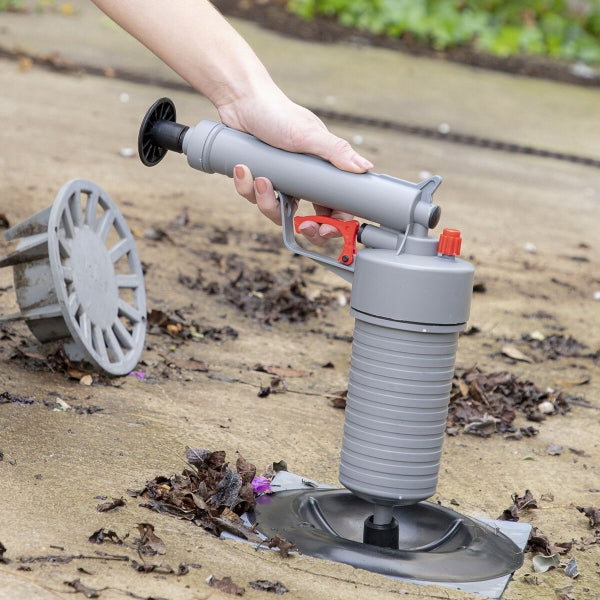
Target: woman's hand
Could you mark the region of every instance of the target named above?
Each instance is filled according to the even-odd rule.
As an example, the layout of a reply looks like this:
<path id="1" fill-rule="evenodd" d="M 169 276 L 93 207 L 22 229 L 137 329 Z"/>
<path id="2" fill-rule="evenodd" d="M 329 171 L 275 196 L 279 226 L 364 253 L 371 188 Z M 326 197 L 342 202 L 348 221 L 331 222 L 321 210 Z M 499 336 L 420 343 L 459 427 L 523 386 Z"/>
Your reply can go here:
<path id="1" fill-rule="evenodd" d="M 315 155 L 327 160 L 340 169 L 356 173 L 365 172 L 373 166 L 369 161 L 357 153 L 347 141 L 330 133 L 320 119 L 307 109 L 294 103 L 275 87 L 268 96 L 264 91 L 253 100 L 247 97 L 218 108 L 221 119 L 228 126 L 250 133 L 268 144 L 288 151 Z M 257 206 L 262 213 L 277 224 L 281 224 L 280 206 L 271 182 L 262 176 L 255 179 L 246 165 L 237 165 L 234 170 L 234 180 L 237 192 L 249 201 Z M 313 244 L 322 245 L 330 238 L 341 235 L 334 226 L 307 221 L 301 224 L 299 231 Z M 329 209 L 315 204 L 315 214 L 329 216 L 342 220 L 348 220 L 353 217 L 348 213 Z M 299 199 L 294 199 L 295 209 Z"/>
<path id="2" fill-rule="evenodd" d="M 217 109 L 223 124 L 251 134 L 270 145 L 292 152 L 312 154 L 327 160 L 340 169 L 357 173 L 369 170 L 373 165 L 354 150 L 348 142 L 330 133 L 320 119 L 310 111 L 291 101 L 273 81 L 267 70 L 249 45 L 223 17 L 208 0 L 93 0 L 101 9 L 153 52 L 196 89 L 205 95 Z M 247 168 L 236 169 L 235 185 L 240 194 L 257 205 L 264 214 L 276 222 L 280 222 L 279 205 L 270 182 L 262 177 L 254 181 Z M 308 239 L 317 244 L 337 235 L 337 230 L 331 226 L 306 221 L 300 229 Z M 316 206 L 317 214 L 324 214 L 345 220 L 351 215 Z"/>

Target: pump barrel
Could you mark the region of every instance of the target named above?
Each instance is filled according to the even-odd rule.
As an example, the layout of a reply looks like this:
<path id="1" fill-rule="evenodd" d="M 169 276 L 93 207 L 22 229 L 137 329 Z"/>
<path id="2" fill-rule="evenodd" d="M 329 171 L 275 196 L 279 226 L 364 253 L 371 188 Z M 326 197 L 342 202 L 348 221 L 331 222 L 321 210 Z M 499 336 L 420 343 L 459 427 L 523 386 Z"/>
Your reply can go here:
<path id="1" fill-rule="evenodd" d="M 389 506 L 413 504 L 433 496 L 437 485 L 459 334 L 468 320 L 474 272 L 473 265 L 456 257 L 437 253 L 437 239 L 408 240 L 401 255 L 390 249 L 363 249 L 357 254 L 350 305 L 355 320 L 339 478 L 340 482 L 358 496 L 377 505 Z"/>
<path id="2" fill-rule="evenodd" d="M 187 131 L 183 140 L 183 151 L 192 167 L 208 173 L 219 173 L 232 177 L 235 164 L 246 164 L 254 177 L 266 177 L 271 180 L 275 189 L 292 197 L 298 197 L 334 209 L 340 210 L 373 221 L 397 231 L 404 231 L 410 223 L 415 222 L 428 229 L 436 226 L 440 216 L 440 208 L 431 203 L 431 187 L 439 186 L 440 178 L 434 180 L 435 186 L 427 186 L 427 190 L 423 190 L 423 184 L 417 184 L 386 175 L 371 173 L 356 174 L 340 170 L 321 158 L 311 155 L 288 152 L 271 146 L 250 135 L 227 127 L 223 124 L 211 121 L 202 121 Z"/>

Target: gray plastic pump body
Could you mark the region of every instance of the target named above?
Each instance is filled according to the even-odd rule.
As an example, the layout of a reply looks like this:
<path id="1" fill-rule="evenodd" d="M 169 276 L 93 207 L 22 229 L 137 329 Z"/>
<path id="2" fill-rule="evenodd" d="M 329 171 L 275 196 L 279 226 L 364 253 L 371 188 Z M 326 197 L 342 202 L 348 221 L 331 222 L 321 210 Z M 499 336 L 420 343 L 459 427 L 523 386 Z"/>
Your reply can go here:
<path id="1" fill-rule="evenodd" d="M 432 194 L 442 179 L 435 177 L 417 184 L 385 175 L 347 173 L 314 156 L 294 154 L 273 148 L 251 136 L 210 121 L 203 121 L 186 131 L 182 146 L 190 166 L 208 173 L 220 173 L 232 177 L 235 164 L 246 164 L 254 176 L 267 176 L 281 194 L 284 241 L 291 250 L 311 257 L 352 282 L 351 314 L 356 317 L 340 468 L 340 483 L 359 496 L 382 507 L 416 503 L 433 495 L 436 488 L 459 331 L 464 328 L 468 319 L 473 279 L 473 266 L 453 255 L 443 255 L 438 252 L 438 239 L 428 236 L 428 230 L 438 224 L 440 209 L 432 203 Z M 366 225 L 360 239 L 367 247 L 358 251 L 352 266 L 335 265 L 332 259 L 300 248 L 294 241 L 291 231 L 291 203 L 287 197 L 298 197 L 365 218 L 382 226 Z"/>
<path id="2" fill-rule="evenodd" d="M 398 253 L 385 249 L 362 249 L 357 254 L 351 300 L 351 313 L 355 318 L 355 325 L 340 466 L 340 482 L 360 497 L 377 504 L 399 505 L 416 503 L 433 495 L 436 489 L 459 333 L 466 325 L 471 295 L 473 271 L 472 265 L 454 257 L 437 256 L 437 240 L 429 238 L 431 242 L 420 250 L 429 249 L 429 254 Z"/>

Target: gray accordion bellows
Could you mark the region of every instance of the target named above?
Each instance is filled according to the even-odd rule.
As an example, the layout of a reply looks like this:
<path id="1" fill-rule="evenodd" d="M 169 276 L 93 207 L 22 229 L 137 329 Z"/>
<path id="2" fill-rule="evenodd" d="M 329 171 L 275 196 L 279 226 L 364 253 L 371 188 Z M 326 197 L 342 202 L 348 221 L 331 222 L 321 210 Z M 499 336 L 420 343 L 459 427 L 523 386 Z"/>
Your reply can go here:
<path id="1" fill-rule="evenodd" d="M 340 468 L 340 482 L 356 494 L 367 500 L 380 503 L 388 501 L 392 504 L 410 504 L 427 498 L 434 494 L 436 488 L 458 337 L 458 333 L 423 333 L 379 326 L 356 319 L 350 373 Z"/>

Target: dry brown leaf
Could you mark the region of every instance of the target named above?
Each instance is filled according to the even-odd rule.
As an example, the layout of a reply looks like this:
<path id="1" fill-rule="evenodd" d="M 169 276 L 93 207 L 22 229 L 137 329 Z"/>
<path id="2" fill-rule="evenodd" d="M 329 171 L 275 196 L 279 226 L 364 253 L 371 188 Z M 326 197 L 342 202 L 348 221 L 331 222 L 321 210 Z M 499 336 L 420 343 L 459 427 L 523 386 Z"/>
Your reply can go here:
<path id="1" fill-rule="evenodd" d="M 524 354 L 514 346 L 510 345 L 504 345 L 501 350 L 502 354 L 514 360 L 531 363 L 532 359 Z"/>
<path id="2" fill-rule="evenodd" d="M 268 366 L 264 366 L 261 364 L 256 364 L 253 368 L 254 371 L 267 373 L 273 375 L 280 377 L 303 377 L 310 376 L 311 372 L 296 369 L 292 367 L 282 367 L 275 365 Z"/>
<path id="3" fill-rule="evenodd" d="M 578 511 L 584 514 L 588 517 L 589 521 L 590 527 L 594 529 L 600 528 L 600 511 L 598 508 L 590 506 L 591 507 L 581 507 L 576 507 Z"/>
<path id="4" fill-rule="evenodd" d="M 75 593 L 79 593 L 83 594 L 87 598 L 99 598 L 101 590 L 97 590 L 84 585 L 79 579 L 76 579 L 72 581 L 65 581 L 64 583 L 75 590 Z"/>
<path id="5" fill-rule="evenodd" d="M 273 548 L 278 548 L 282 558 L 288 558 L 290 551 L 297 551 L 298 549 L 294 543 L 287 540 L 279 536 L 279 534 L 277 534 L 265 542 L 271 550 Z"/>
<path id="6" fill-rule="evenodd" d="M 93 383 L 93 379 L 91 375 L 87 374 L 85 375 L 84 375 L 79 379 L 79 383 L 82 385 L 87 386 L 91 386 Z"/>
<path id="7" fill-rule="evenodd" d="M 225 593 L 241 596 L 245 594 L 245 589 L 241 587 L 234 583 L 230 577 L 225 577 L 220 580 L 211 575 L 207 580 L 208 585 Z"/>
<path id="8" fill-rule="evenodd" d="M 572 387 L 587 384 L 591 379 L 591 377 L 587 372 L 576 377 L 567 379 L 559 379 L 554 381 L 554 384 L 558 387 Z"/>
<path id="9" fill-rule="evenodd" d="M 166 547 L 164 543 L 154 532 L 154 526 L 148 523 L 138 523 L 137 527 L 140 534 L 140 538 L 138 546 L 138 550 L 141 555 L 152 556 L 159 554 L 166 554 Z"/>
<path id="10" fill-rule="evenodd" d="M 200 372 L 208 372 L 209 370 L 208 366 L 203 361 L 193 358 L 181 360 L 175 359 L 169 357 L 165 357 L 165 361 L 169 367 L 172 367 L 184 370 Z"/>
<path id="11" fill-rule="evenodd" d="M 120 507 L 127 505 L 125 499 L 121 497 L 122 498 L 114 498 L 110 501 L 97 505 L 98 512 L 108 512 Z"/>
<path id="12" fill-rule="evenodd" d="M 25 72 L 30 70 L 33 66 L 33 62 L 31 58 L 29 57 L 24 56 L 20 56 L 18 60 L 18 70 L 21 72 Z"/>
<path id="13" fill-rule="evenodd" d="M 469 386 L 462 379 L 458 379 L 457 378 L 456 383 L 462 396 L 467 396 L 469 393 Z"/>

